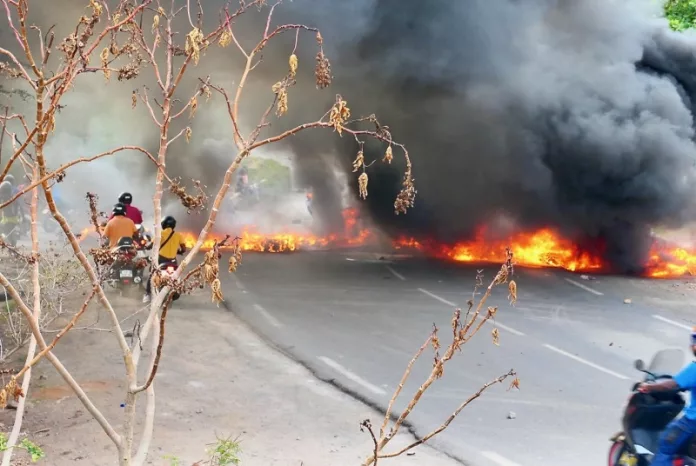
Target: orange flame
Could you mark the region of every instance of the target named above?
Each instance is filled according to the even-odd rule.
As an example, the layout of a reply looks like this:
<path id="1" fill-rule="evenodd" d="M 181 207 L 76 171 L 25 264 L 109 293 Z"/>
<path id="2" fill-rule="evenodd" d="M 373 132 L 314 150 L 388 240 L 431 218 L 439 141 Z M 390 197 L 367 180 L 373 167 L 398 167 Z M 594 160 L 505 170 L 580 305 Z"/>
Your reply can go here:
<path id="1" fill-rule="evenodd" d="M 646 265 L 646 270 L 645 275 L 652 278 L 671 278 L 696 274 L 696 251 L 678 247 L 671 247 L 667 245 L 655 243 L 651 249 L 649 259 Z"/>
<path id="2" fill-rule="evenodd" d="M 490 240 L 485 227 L 479 229 L 473 240 L 448 244 L 403 237 L 392 242 L 395 249 L 422 253 L 439 259 L 470 263 L 500 263 L 505 261 L 507 247 L 511 248 L 516 264 L 529 267 L 553 267 L 575 272 L 590 272 L 599 273 L 608 271 L 607 263 L 598 255 L 583 251 L 580 247 L 551 228 L 545 228 L 533 232 L 517 233 L 503 240 Z M 343 233 L 324 236 L 287 232 L 263 234 L 252 225 L 237 233 L 242 251 L 279 253 L 296 251 L 304 249 L 319 249 L 363 246 L 372 243 L 377 239 L 372 231 L 360 225 L 358 210 L 352 208 L 343 210 L 344 228 Z M 644 271 L 645 276 L 653 278 L 672 278 L 696 274 L 696 250 L 675 246 L 656 240 L 651 249 Z M 204 251 L 210 249 L 223 237 L 209 235 L 203 246 Z M 198 236 L 192 233 L 183 233 L 187 246 L 192 247 L 196 242 Z M 82 230 L 80 240 L 95 233 L 91 226 Z"/>
<path id="3" fill-rule="evenodd" d="M 557 267 L 576 272 L 585 271 L 600 271 L 605 267 L 601 258 L 582 251 L 570 241 L 563 238 L 551 229 L 544 229 L 531 233 L 519 233 L 503 240 L 490 240 L 485 237 L 486 229 L 481 227 L 472 241 L 462 242 L 451 245 L 446 245 L 435 243 L 423 243 L 410 239 L 399 238 L 395 243 L 395 247 L 399 249 L 415 249 L 435 257 L 461 262 L 480 263 L 503 263 L 506 259 L 506 249 L 510 247 L 516 264 L 531 267 Z"/>
<path id="4" fill-rule="evenodd" d="M 242 251 L 268 252 L 272 253 L 291 252 L 303 249 L 313 249 L 347 247 L 354 247 L 364 245 L 375 237 L 369 229 L 359 228 L 358 223 L 358 211 L 354 209 L 345 209 L 343 213 L 344 221 L 344 233 L 325 236 L 319 236 L 287 232 L 272 234 L 263 234 L 257 231 L 254 226 L 245 227 L 238 235 Z M 209 236 L 201 247 L 205 250 L 211 249 L 215 243 L 221 241 L 221 237 Z M 187 247 L 193 247 L 199 237 L 192 233 L 183 233 Z M 233 246 L 225 246 L 221 249 L 230 248 Z"/>

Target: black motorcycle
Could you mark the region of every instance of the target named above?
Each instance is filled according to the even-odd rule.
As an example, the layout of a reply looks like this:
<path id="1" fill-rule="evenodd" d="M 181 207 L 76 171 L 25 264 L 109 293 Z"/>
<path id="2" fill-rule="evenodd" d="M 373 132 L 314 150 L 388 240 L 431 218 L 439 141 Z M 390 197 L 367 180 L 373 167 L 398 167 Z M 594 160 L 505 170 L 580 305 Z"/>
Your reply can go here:
<path id="1" fill-rule="evenodd" d="M 128 237 L 124 237 L 119 240 L 116 247 L 110 250 L 114 257 L 114 261 L 109 269 L 107 281 L 111 286 L 118 289 L 122 292 L 134 288 L 141 289 L 144 282 L 144 273 L 150 261 L 147 253 L 152 247 L 152 239 L 150 235 L 146 233 L 141 225 L 138 225 L 138 233 L 135 238 Z"/>
<path id="2" fill-rule="evenodd" d="M 622 420 L 623 431 L 616 434 L 610 438 L 612 445 L 609 451 L 608 466 L 649 466 L 658 448 L 660 435 L 667 425 L 679 415 L 685 406 L 685 401 L 681 390 L 654 392 L 646 394 L 637 391 L 640 382 L 636 382 L 633 386 Z M 651 383 L 670 378 L 682 368 L 685 353 L 678 349 L 670 349 L 657 352 L 647 368 L 642 360 L 636 360 L 634 367 L 644 374 L 643 383 Z M 679 459 L 673 464 L 683 466 L 696 466 L 696 435 L 684 444 L 684 446 L 678 453 Z"/>

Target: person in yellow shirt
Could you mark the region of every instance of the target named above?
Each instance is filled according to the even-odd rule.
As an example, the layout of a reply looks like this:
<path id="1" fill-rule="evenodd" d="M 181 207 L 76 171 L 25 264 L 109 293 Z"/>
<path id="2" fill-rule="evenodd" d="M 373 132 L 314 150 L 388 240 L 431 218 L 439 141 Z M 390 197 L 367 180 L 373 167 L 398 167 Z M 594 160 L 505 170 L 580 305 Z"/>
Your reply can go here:
<path id="1" fill-rule="evenodd" d="M 162 230 L 158 260 L 158 266 L 167 263 L 176 262 L 177 255 L 186 253 L 186 247 L 183 236 L 178 232 L 175 231 L 176 225 L 176 219 L 171 216 L 166 216 L 161 223 Z M 148 303 L 151 298 L 151 279 L 148 278 L 145 295 L 143 298 L 143 303 Z"/>
<path id="2" fill-rule="evenodd" d="M 104 230 L 103 235 L 109 242 L 109 247 L 113 248 L 117 246 L 120 239 L 124 237 L 132 238 L 136 235 L 137 231 L 136 225 L 130 218 L 126 217 L 126 209 L 124 204 L 118 203 L 113 207 L 113 217 L 107 223 Z"/>

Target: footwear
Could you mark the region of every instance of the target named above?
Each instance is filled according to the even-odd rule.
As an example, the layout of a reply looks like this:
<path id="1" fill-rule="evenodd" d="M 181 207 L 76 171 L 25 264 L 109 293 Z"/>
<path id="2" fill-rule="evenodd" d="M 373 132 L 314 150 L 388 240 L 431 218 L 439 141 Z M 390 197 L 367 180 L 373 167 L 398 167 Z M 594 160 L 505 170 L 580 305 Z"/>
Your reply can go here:
<path id="1" fill-rule="evenodd" d="M 145 293 L 142 300 L 143 304 L 145 304 L 149 303 L 151 298 L 150 295 L 146 294 Z"/>

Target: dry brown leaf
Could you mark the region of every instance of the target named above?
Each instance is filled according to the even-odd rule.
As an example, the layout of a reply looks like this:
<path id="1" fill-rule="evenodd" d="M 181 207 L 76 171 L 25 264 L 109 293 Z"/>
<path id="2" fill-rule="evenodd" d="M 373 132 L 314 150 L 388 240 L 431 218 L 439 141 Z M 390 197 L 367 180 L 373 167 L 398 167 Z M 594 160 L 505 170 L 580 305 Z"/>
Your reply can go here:
<path id="1" fill-rule="evenodd" d="M 289 65 L 290 75 L 294 78 L 296 75 L 298 67 L 298 56 L 293 53 L 289 58 Z"/>
<path id="2" fill-rule="evenodd" d="M 198 102 L 197 95 L 194 95 L 191 100 L 190 105 L 190 111 L 189 118 L 194 118 L 196 114 L 198 106 Z"/>
<path id="3" fill-rule="evenodd" d="M 225 29 L 221 34 L 218 41 L 218 45 L 223 48 L 224 48 L 230 45 L 232 41 L 232 36 L 231 32 L 227 29 Z"/>
<path id="4" fill-rule="evenodd" d="M 493 343 L 497 346 L 499 346 L 500 341 L 499 336 L 499 330 L 496 328 L 494 328 L 491 333 L 493 341 Z"/>
<path id="5" fill-rule="evenodd" d="M 192 129 L 189 127 L 188 126 L 185 130 L 185 138 L 187 143 L 189 143 L 191 141 L 192 135 Z"/>
<path id="6" fill-rule="evenodd" d="M 516 304 L 517 300 L 517 286 L 515 281 L 511 280 L 508 287 L 509 289 L 509 294 L 508 298 L 511 305 L 512 305 Z"/>
<path id="7" fill-rule="evenodd" d="M 364 200 L 367 198 L 368 194 L 368 189 L 367 191 L 368 183 L 368 177 L 367 173 L 363 172 L 358 178 L 359 189 L 359 193 L 360 197 Z"/>
<path id="8" fill-rule="evenodd" d="M 382 160 L 382 161 L 387 163 L 390 164 L 393 160 L 393 152 L 392 147 L 390 144 L 386 149 L 384 157 Z"/>
<path id="9" fill-rule="evenodd" d="M 513 381 L 511 383 L 508 389 L 508 391 L 512 389 L 513 388 L 520 389 L 520 381 L 516 376 Z"/>
<path id="10" fill-rule="evenodd" d="M 363 167 L 365 162 L 364 157 L 364 153 L 362 149 L 361 148 L 357 154 L 356 158 L 353 163 L 353 172 L 357 172 L 361 167 Z"/>

